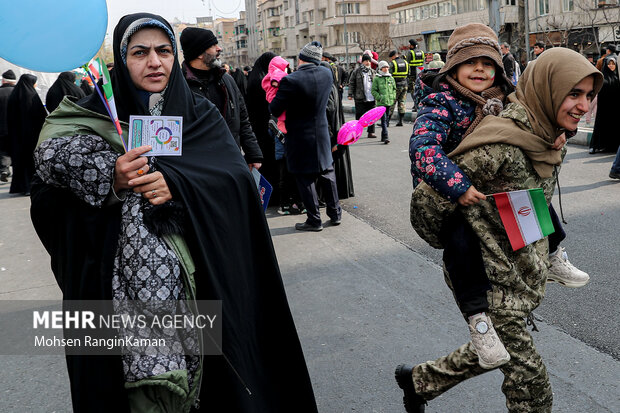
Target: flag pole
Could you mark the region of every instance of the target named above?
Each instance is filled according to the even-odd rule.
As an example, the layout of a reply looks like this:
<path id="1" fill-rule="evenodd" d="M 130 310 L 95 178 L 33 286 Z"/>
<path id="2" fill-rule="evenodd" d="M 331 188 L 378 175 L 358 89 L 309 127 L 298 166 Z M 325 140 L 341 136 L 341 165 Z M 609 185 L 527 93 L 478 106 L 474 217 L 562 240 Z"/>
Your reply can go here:
<path id="1" fill-rule="evenodd" d="M 84 64 L 83 68 L 89 76 L 93 83 L 94 87 L 103 103 L 107 111 L 109 116 L 112 121 L 121 140 L 125 152 L 129 151 L 128 150 L 122 135 L 122 130 L 119 123 L 114 119 L 107 101 L 103 95 L 98 85 L 96 80 L 87 64 Z"/>

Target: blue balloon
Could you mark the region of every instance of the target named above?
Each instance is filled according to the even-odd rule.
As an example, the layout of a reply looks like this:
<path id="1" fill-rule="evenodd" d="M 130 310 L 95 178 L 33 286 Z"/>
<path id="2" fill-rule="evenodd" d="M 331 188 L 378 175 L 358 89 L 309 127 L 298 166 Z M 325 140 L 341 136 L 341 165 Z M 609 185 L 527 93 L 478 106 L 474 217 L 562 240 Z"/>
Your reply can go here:
<path id="1" fill-rule="evenodd" d="M 106 0 L 18 0 L 9 7 L 5 5 L 0 13 L 0 38 L 4 39 L 0 44 L 0 57 L 14 64 L 31 70 L 45 72 L 59 72 L 71 70 L 87 63 L 96 55 L 105 38 L 108 18 Z"/>

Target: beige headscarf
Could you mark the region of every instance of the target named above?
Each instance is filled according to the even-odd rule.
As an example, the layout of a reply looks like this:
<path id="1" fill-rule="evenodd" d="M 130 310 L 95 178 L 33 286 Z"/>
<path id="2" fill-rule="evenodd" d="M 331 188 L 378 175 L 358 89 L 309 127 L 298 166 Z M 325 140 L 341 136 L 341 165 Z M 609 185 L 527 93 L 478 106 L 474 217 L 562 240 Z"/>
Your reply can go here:
<path id="1" fill-rule="evenodd" d="M 580 54 L 567 48 L 554 48 L 546 51 L 535 61 L 530 63 L 519 79 L 516 92 L 508 96 L 509 103 L 517 103 L 525 108 L 533 133 L 511 119 L 492 116 L 486 116 L 475 131 L 466 137 L 453 152 L 447 155 L 452 158 L 473 148 L 493 143 L 504 143 L 520 147 L 531 160 L 538 175 L 544 178 L 552 176 L 553 166 L 561 163 L 561 151 L 554 150 L 552 146 L 555 140 L 563 131 L 557 125 L 556 118 L 559 108 L 574 86 L 588 76 L 594 76 L 594 94 L 599 92 L 603 82 L 603 75 Z"/>

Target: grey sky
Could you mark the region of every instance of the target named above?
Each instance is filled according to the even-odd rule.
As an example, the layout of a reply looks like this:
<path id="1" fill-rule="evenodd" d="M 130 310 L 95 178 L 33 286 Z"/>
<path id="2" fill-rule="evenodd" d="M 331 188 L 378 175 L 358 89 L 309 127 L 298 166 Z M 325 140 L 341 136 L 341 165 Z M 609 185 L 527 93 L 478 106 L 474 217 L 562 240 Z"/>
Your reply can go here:
<path id="1" fill-rule="evenodd" d="M 120 18 L 127 14 L 138 12 L 148 12 L 160 15 L 170 21 L 176 17 L 185 22 L 195 23 L 195 17 L 202 17 L 211 15 L 215 18 L 222 17 L 234 17 L 238 18 L 239 12 L 245 10 L 245 0 L 135 0 L 107 0 L 108 14 L 108 41 L 111 41 L 114 28 Z M 210 7 L 211 13 L 208 12 Z"/>

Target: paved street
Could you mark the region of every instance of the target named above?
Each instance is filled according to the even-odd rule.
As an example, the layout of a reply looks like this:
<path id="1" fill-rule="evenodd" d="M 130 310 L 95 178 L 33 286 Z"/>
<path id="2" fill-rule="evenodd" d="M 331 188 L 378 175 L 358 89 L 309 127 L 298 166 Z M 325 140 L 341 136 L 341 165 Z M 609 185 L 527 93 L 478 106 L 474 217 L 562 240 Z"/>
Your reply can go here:
<path id="1" fill-rule="evenodd" d="M 351 148 L 353 162 L 356 197 L 343 202 L 345 212 L 341 227 L 327 227 L 320 233 L 294 232 L 293 225 L 303 217 L 278 215 L 273 208 L 268 211 L 268 219 L 293 314 L 305 352 L 321 413 L 360 412 L 402 413 L 401 394 L 393 379 L 393 368 L 400 362 L 418 362 L 442 356 L 468 340 L 467 329 L 442 278 L 439 252 L 428 247 L 415 235 L 408 221 L 408 203 L 411 190 L 407 144 L 411 128 L 410 122 L 404 128 L 390 128 L 391 144 L 385 145 L 363 138 Z M 532 335 L 547 365 L 554 390 L 554 412 L 620 412 L 620 319 L 618 315 L 618 263 L 617 231 L 620 220 L 620 184 L 607 178 L 612 155 L 588 155 L 585 147 L 571 146 L 561 177 L 562 199 L 568 238 L 564 243 L 573 262 L 591 274 L 592 282 L 582 289 L 569 289 L 555 285 L 549 287 L 546 299 L 536 313 L 539 332 Z M 60 297 L 49 267 L 49 259 L 35 235 L 29 220 L 29 198 L 8 196 L 8 184 L 0 186 L 0 226 L 0 299 L 47 299 Z M 0 357 L 0 412 L 71 412 L 63 357 Z M 501 412 L 506 410 L 500 388 L 502 377 L 497 370 L 467 382 L 430 403 L 427 412 Z"/>

